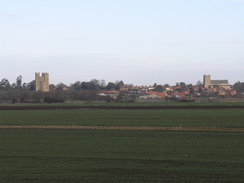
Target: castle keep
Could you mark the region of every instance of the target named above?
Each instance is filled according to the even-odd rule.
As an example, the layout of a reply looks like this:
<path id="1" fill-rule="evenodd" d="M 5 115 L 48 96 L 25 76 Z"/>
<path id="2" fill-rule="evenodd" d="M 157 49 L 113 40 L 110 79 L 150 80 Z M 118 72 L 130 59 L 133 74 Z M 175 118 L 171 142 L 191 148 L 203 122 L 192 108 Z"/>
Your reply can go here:
<path id="1" fill-rule="evenodd" d="M 49 74 L 47 73 L 42 73 L 42 75 L 41 77 L 39 72 L 37 73 L 35 73 L 35 79 L 36 91 L 49 91 Z"/>

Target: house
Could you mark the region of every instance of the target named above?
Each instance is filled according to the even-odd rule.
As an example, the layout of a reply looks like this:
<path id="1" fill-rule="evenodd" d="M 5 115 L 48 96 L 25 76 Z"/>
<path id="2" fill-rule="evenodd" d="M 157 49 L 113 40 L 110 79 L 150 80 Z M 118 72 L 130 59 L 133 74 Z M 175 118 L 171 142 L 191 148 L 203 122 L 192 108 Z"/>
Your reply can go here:
<path id="1" fill-rule="evenodd" d="M 193 86 L 191 87 L 195 92 L 198 91 L 199 91 L 200 87 L 198 86 Z"/>
<path id="2" fill-rule="evenodd" d="M 157 99 L 158 97 L 158 95 L 156 94 L 150 94 L 141 96 L 140 95 L 140 99 Z"/>
<path id="3" fill-rule="evenodd" d="M 166 87 L 166 91 L 174 91 L 173 87 Z"/>
<path id="4" fill-rule="evenodd" d="M 226 91 L 223 89 L 219 89 L 221 90 L 218 90 L 219 95 L 222 96 L 226 95 Z"/>
<path id="5" fill-rule="evenodd" d="M 157 92 L 146 92 L 147 95 L 153 94 L 157 95 L 159 93 Z"/>
<path id="6" fill-rule="evenodd" d="M 226 94 L 232 96 L 237 94 L 236 90 L 226 90 Z"/>
<path id="7" fill-rule="evenodd" d="M 172 92 L 173 97 L 177 98 L 181 98 L 185 96 L 185 93 L 174 92 L 173 94 Z"/>
<path id="8" fill-rule="evenodd" d="M 158 95 L 158 98 L 165 98 L 163 97 L 167 96 L 167 92 L 163 92 L 165 93 L 160 93 L 156 94 Z"/>
<path id="9" fill-rule="evenodd" d="M 205 92 L 209 93 L 216 92 L 218 90 L 215 88 L 208 88 L 204 90 Z"/>

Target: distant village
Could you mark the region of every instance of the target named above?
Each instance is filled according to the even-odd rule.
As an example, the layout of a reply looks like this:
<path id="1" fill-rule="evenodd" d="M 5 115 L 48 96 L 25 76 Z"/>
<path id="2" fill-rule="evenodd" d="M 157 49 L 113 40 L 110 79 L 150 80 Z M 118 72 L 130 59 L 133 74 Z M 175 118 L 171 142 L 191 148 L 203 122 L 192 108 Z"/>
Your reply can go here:
<path id="1" fill-rule="evenodd" d="M 82 102 L 157 102 L 181 102 L 210 101 L 242 101 L 244 98 L 244 83 L 237 82 L 233 85 L 229 84 L 228 80 L 212 80 L 210 75 L 204 75 L 202 81 L 197 81 L 196 85 L 188 84 L 183 82 L 177 83 L 173 86 L 166 84 L 162 85 L 156 83 L 151 86 L 135 86 L 131 84 L 124 84 L 123 81 L 110 82 L 106 84 L 104 80 L 98 80 L 94 79 L 88 82 L 82 82 L 78 81 L 68 86 L 62 83 L 55 85 L 49 83 L 49 73 L 35 73 L 35 80 L 29 83 L 22 83 L 22 76 L 20 76 L 16 79 L 16 83 L 11 85 L 6 78 L 2 79 L 0 82 L 0 103 L 58 103 L 79 101 Z"/>

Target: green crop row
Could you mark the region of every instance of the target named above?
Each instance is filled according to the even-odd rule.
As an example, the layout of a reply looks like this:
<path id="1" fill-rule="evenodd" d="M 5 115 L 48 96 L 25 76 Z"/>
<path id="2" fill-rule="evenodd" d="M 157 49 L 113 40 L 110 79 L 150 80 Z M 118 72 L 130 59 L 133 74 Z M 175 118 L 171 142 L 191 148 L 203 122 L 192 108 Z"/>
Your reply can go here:
<path id="1" fill-rule="evenodd" d="M 197 127 L 244 127 L 244 109 L 203 109 L 205 110 L 197 109 L 192 110 L 188 109 L 165 109 L 163 110 L 20 110 L 0 111 L 0 125 L 87 125 L 110 126 L 174 126 Z"/>
<path id="2" fill-rule="evenodd" d="M 244 137 L 244 133 L 194 132 L 173 132 L 151 131 L 94 131 L 86 130 L 82 131 L 78 130 L 0 130 L 1 147 L 0 150 L 0 178 L 1 182 L 33 182 L 37 183 L 50 182 L 87 182 L 134 182 L 223 182 L 242 182 L 244 179 L 243 152 L 244 146 L 243 141 Z"/>

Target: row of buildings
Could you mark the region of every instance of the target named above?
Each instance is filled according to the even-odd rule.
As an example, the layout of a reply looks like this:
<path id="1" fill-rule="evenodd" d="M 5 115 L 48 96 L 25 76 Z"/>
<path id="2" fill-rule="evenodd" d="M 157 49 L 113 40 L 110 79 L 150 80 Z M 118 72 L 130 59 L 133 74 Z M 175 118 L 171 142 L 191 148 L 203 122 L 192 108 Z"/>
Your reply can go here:
<path id="1" fill-rule="evenodd" d="M 220 97 L 231 96 L 229 97 L 236 95 L 237 93 L 231 86 L 228 81 L 229 80 L 211 80 L 211 76 L 209 75 L 204 75 L 203 78 L 203 85 L 201 86 L 191 86 L 193 85 L 186 87 L 179 86 L 169 87 L 165 87 L 165 90 L 161 92 L 155 92 L 155 88 L 151 86 L 149 87 L 144 87 L 138 86 L 133 88 L 133 89 L 125 87 L 121 89 L 125 91 L 129 95 L 134 95 L 136 94 L 138 98 L 146 100 L 151 99 L 163 99 L 168 98 L 187 99 L 191 99 L 195 97 Z M 118 91 L 112 90 L 114 91 L 106 91 L 105 93 L 101 93 L 101 95 L 105 95 L 113 97 L 115 97 L 118 95 Z"/>
<path id="2" fill-rule="evenodd" d="M 164 91 L 162 92 L 155 92 L 153 87 L 140 89 L 140 87 L 136 89 L 132 90 L 128 90 L 124 89 L 125 90 L 127 95 L 133 96 L 133 95 L 140 99 L 148 100 L 151 99 L 164 99 L 168 98 L 185 99 L 192 99 L 198 97 L 208 98 L 209 97 L 223 97 L 228 96 L 230 97 L 235 95 L 238 93 L 233 89 L 227 89 L 219 87 L 219 88 L 214 87 L 204 88 L 200 86 L 195 86 L 185 87 L 177 86 L 175 87 L 166 87 Z M 103 93 L 99 94 L 105 96 L 110 96 L 114 98 L 118 97 L 119 91 L 111 90 L 112 91 L 107 91 Z"/>

